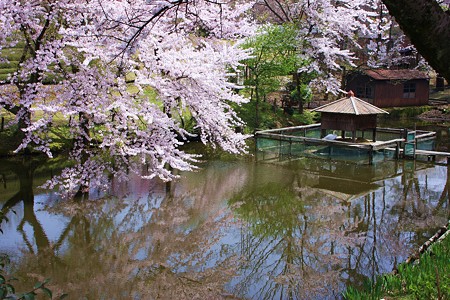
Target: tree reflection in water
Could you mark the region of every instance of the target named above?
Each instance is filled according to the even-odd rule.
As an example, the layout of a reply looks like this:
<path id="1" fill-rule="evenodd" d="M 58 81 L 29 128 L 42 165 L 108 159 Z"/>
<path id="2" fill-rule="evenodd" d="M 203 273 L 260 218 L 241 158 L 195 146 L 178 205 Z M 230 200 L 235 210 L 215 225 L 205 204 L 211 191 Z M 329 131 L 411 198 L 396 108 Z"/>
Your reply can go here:
<path id="1" fill-rule="evenodd" d="M 320 166 L 303 165 L 300 160 L 287 174 L 284 168 L 284 176 L 276 176 L 272 171 L 267 178 L 262 178 L 256 171 L 249 186 L 231 200 L 237 206 L 236 211 L 240 218 L 247 221 L 247 227 L 243 231 L 242 250 L 245 260 L 236 293 L 258 299 L 311 299 L 336 298 L 348 283 L 361 284 L 366 277 L 372 279 L 381 272 L 389 272 L 399 261 L 404 259 L 439 226 L 446 223 L 448 216 L 448 175 L 441 197 L 436 197 L 439 189 L 426 187 L 434 180 L 415 172 L 415 162 L 381 164 L 374 168 L 334 163 L 322 162 Z M 403 209 L 394 213 L 398 205 Z M 447 213 L 439 209 L 447 206 Z"/>
<path id="2" fill-rule="evenodd" d="M 449 179 L 446 168 L 403 162 L 380 164 L 375 168 L 323 161 L 301 160 L 280 164 L 268 164 L 243 161 L 210 161 L 198 172 L 183 174 L 181 179 L 170 184 L 144 180 L 131 176 L 127 182 L 111 181 L 110 196 L 93 193 L 84 201 L 54 201 L 54 194 L 38 195 L 43 203 L 36 202 L 33 181 L 43 182 L 48 172 L 36 179 L 36 164 L 10 167 L 9 172 L 16 170 L 16 181 L 20 182 L 19 193 L 9 191 L 12 197 L 2 200 L 2 210 L 11 219 L 0 239 L 0 251 L 5 251 L 2 245 L 14 231 L 21 232 L 22 240 L 16 245 L 7 244 L 16 263 L 12 268 L 21 285 L 31 285 L 38 278 L 51 277 L 53 290 L 91 299 L 105 298 L 166 299 L 220 298 L 287 299 L 336 298 L 348 283 L 359 283 L 381 272 L 389 272 L 449 218 Z M 44 218 L 46 223 L 58 228 L 58 234 L 49 237 L 41 223 Z M 21 200 L 23 204 L 23 216 L 19 213 Z M 12 209 L 18 212 L 15 218 L 11 214 Z"/>
<path id="3" fill-rule="evenodd" d="M 242 249 L 246 263 L 239 288 L 238 294 L 251 294 L 253 298 L 261 299 L 284 298 L 288 299 L 297 298 L 303 299 L 329 295 L 333 295 L 333 291 L 339 291 L 340 275 L 342 271 L 341 262 L 344 250 L 348 247 L 354 248 L 360 241 L 360 236 L 356 229 L 359 223 L 347 218 L 348 204 L 323 193 L 322 190 L 313 188 L 311 184 L 318 179 L 316 173 L 294 172 L 284 176 L 277 182 L 263 183 L 266 179 L 254 174 L 252 185 L 230 200 L 239 204 L 235 211 L 239 217 L 247 221 L 248 230 L 243 231 Z M 265 278 L 261 280 L 262 273 Z"/>

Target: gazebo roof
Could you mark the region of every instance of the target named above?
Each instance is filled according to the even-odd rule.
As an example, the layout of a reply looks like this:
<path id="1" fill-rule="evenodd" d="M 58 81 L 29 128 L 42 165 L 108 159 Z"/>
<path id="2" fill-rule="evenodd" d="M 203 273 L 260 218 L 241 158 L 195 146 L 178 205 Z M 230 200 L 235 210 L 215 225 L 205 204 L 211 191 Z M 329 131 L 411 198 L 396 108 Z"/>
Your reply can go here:
<path id="1" fill-rule="evenodd" d="M 387 114 L 388 112 L 377 107 L 365 101 L 355 97 L 352 91 L 350 91 L 347 97 L 343 98 L 337 100 L 314 109 L 311 111 L 332 113 L 339 114 L 362 115 Z"/>
<path id="2" fill-rule="evenodd" d="M 342 180 L 338 178 L 326 177 L 321 177 L 318 184 L 315 185 L 314 188 L 336 198 L 346 201 L 350 201 L 354 199 L 359 198 L 367 194 L 380 188 L 380 185 L 374 183 L 358 181 L 348 180 Z"/>

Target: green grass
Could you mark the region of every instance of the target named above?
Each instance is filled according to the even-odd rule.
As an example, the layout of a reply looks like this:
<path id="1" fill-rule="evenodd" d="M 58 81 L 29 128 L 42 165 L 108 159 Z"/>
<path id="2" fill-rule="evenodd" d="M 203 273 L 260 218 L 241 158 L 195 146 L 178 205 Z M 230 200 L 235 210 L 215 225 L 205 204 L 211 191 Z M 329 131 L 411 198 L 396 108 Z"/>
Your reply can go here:
<path id="1" fill-rule="evenodd" d="M 14 72 L 18 69 L 14 68 L 1 68 L 0 70 L 0 74 L 9 74 Z"/>
<path id="2" fill-rule="evenodd" d="M 17 68 L 19 64 L 19 62 L 17 61 L 10 61 L 8 62 L 0 62 L 0 69 L 6 69 L 10 68 L 13 69 L 17 69 Z"/>
<path id="3" fill-rule="evenodd" d="M 423 113 L 432 109 L 434 108 L 431 106 L 413 106 L 409 107 L 389 108 L 384 109 L 389 112 L 390 117 L 401 118 L 408 118 L 415 117 Z"/>
<path id="4" fill-rule="evenodd" d="M 13 48 L 5 48 L 1 50 L 1 56 L 9 60 L 10 61 L 19 61 L 23 53 L 23 48 L 17 47 Z"/>
<path id="5" fill-rule="evenodd" d="M 0 74 L 0 81 L 6 81 L 8 79 L 9 75 L 10 74 Z"/>
<path id="6" fill-rule="evenodd" d="M 4 109 L 0 109 L 0 120 L 4 117 L 4 127 L 3 131 L 0 131 L 0 156 L 13 155 L 13 151 L 20 145 L 23 136 L 17 131 L 17 125 L 7 126 L 9 122 L 13 120 L 14 118 L 13 114 L 9 113 Z M 48 137 L 52 139 L 50 146 L 53 151 L 62 151 L 71 147 L 72 145 L 72 141 L 70 137 L 70 131 L 67 118 L 60 114 L 56 114 L 53 118 L 52 127 L 48 133 Z M 37 120 L 42 117 L 42 112 L 37 111 L 33 115 L 33 119 Z"/>
<path id="7" fill-rule="evenodd" d="M 431 246 L 427 252 L 422 255 L 417 263 L 408 264 L 404 263 L 398 266 L 398 274 L 394 275 L 391 274 L 379 276 L 373 284 L 369 281 L 365 282 L 363 288 L 359 289 L 350 286 L 343 294 L 344 299 L 446 299 L 450 299 L 450 237 L 448 234 L 443 240 Z"/>
<path id="8" fill-rule="evenodd" d="M 23 43 L 19 43 L 19 44 L 12 48 L 7 48 L 1 49 L 0 54 L 0 58 L 4 58 L 8 61 L 7 62 L 3 62 L 5 61 L 0 62 L 0 81 L 4 81 L 8 80 L 9 75 L 13 73 L 18 70 L 19 61 L 23 53 L 23 49 L 24 45 Z"/>

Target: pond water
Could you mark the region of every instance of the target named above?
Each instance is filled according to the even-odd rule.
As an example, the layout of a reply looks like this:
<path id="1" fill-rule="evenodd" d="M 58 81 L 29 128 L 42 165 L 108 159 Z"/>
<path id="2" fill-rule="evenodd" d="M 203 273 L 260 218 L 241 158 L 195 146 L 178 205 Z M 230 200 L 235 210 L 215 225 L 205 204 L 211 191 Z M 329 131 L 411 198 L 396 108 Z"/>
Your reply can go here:
<path id="1" fill-rule="evenodd" d="M 142 179 L 131 174 L 126 182 L 118 182 L 112 177 L 108 194 L 92 190 L 88 199 L 73 201 L 62 200 L 55 193 L 38 189 L 40 185 L 57 173 L 64 160 L 49 163 L 36 158 L 0 160 L 0 205 L 8 220 L 1 223 L 0 253 L 8 255 L 11 261 L 6 270 L 19 279 L 15 284 L 18 290 L 30 289 L 36 281 L 51 277 L 50 287 L 55 294 L 64 292 L 74 299 L 337 299 L 348 284 L 361 285 L 365 279 L 372 279 L 378 274 L 391 271 L 399 263 L 403 261 L 449 219 L 449 171 L 447 167 L 412 161 L 383 161 L 371 166 L 303 158 L 269 163 L 256 161 L 254 156 L 233 157 L 207 153 L 199 171 L 179 174 L 181 178 L 171 183 Z"/>

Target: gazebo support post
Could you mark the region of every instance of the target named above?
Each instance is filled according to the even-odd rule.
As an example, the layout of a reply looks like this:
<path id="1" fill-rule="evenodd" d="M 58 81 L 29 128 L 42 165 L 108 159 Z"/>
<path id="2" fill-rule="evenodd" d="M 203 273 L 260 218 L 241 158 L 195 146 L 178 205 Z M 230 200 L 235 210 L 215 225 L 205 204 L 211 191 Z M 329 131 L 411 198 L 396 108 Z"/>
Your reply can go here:
<path id="1" fill-rule="evenodd" d="M 341 136 L 344 141 L 345 138 L 345 130 L 342 130 L 341 132 Z"/>
<path id="2" fill-rule="evenodd" d="M 322 127 L 321 132 L 321 138 L 324 138 L 326 135 L 326 129 L 323 129 Z"/>
<path id="3" fill-rule="evenodd" d="M 373 137 L 372 138 L 373 142 L 376 142 L 376 128 L 373 128 L 372 131 L 373 135 L 372 133 Z"/>
<path id="4" fill-rule="evenodd" d="M 356 130 L 352 130 L 352 142 L 355 142 L 356 140 Z"/>

